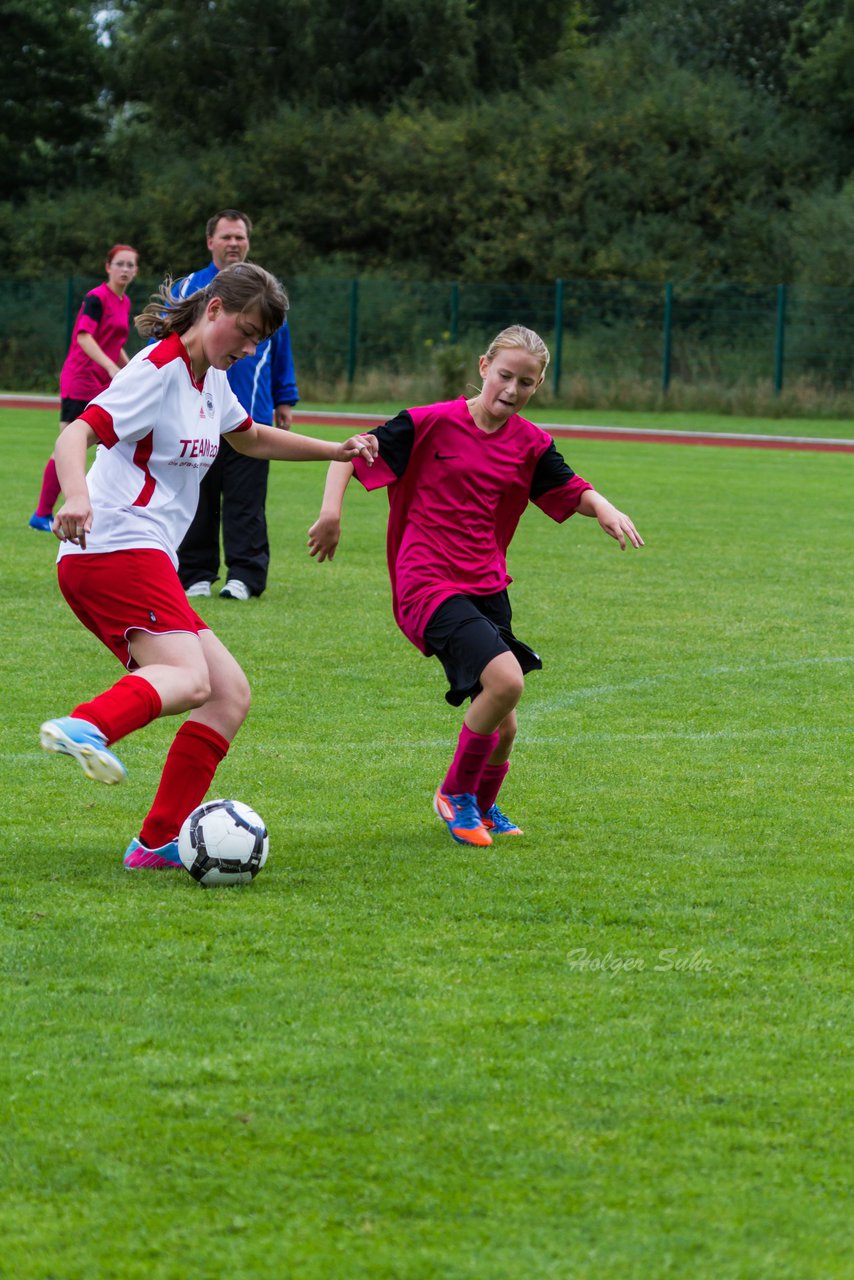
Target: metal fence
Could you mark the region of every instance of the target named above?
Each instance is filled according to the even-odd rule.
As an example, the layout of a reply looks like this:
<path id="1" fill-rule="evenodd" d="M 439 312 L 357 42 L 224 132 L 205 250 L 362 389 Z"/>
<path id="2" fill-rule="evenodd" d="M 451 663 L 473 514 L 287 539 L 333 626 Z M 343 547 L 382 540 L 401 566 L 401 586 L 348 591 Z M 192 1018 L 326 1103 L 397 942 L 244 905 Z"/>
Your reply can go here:
<path id="1" fill-rule="evenodd" d="M 559 280 L 546 284 L 423 282 L 367 278 L 347 280 L 296 275 L 286 281 L 290 294 L 292 336 L 300 382 L 314 385 L 344 382 L 356 392 L 368 373 L 396 375 L 432 372 L 451 381 L 462 368 L 472 372 L 471 357 L 504 325 L 520 322 L 539 331 L 553 351 L 548 383 L 556 400 L 578 374 L 603 386 L 634 381 L 667 393 L 676 383 L 730 387 L 763 383 L 778 392 L 796 382 L 843 390 L 854 388 L 854 289 L 801 285 L 757 286 Z M 0 388 L 54 392 L 80 302 L 99 279 L 74 276 L 63 280 L 0 279 Z M 135 281 L 131 295 L 134 311 L 142 306 L 160 281 Z M 128 347 L 135 351 L 141 344 L 133 333 Z"/>

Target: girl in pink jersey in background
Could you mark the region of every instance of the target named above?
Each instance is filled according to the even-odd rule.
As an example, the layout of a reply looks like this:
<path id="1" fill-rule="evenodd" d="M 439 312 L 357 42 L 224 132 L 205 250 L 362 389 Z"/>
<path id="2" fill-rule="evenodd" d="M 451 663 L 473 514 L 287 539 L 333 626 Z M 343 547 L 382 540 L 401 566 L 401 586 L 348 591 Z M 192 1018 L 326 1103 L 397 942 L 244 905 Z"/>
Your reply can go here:
<path id="1" fill-rule="evenodd" d="M 450 686 L 445 699 L 457 707 L 470 697 L 452 764 L 434 797 L 434 808 L 458 843 L 488 847 L 494 835 L 523 834 L 496 804 L 517 731 L 516 707 L 523 693 L 525 672 L 542 667 L 538 655 L 512 633 L 505 553 L 529 500 L 559 523 L 577 512 L 594 518 L 622 547 L 644 545 L 633 523 L 568 467 L 547 432 L 519 416 L 543 380 L 550 353 L 537 333 L 517 325 L 500 332 L 479 362 L 482 389 L 476 396 L 404 411 L 376 431 L 378 458 L 370 472 L 360 459 L 330 465 L 320 516 L 309 531 L 309 552 L 320 560 L 332 559 L 340 538 L 341 508 L 352 474 L 369 490 L 387 486 L 390 504 L 387 549 L 395 619 L 407 638 L 425 655 L 435 654 L 443 664 Z"/>
<path id="2" fill-rule="evenodd" d="M 131 302 L 126 291 L 138 272 L 138 256 L 136 250 L 127 245 L 117 244 L 110 249 L 106 262 L 107 280 L 86 295 L 76 320 L 68 353 L 60 374 L 60 432 L 83 411 L 89 401 L 105 388 L 129 359 L 125 347 L 129 332 Z M 45 467 L 38 505 L 28 524 L 37 531 L 52 532 L 53 509 L 60 492 L 55 463 L 52 456 Z"/>
<path id="3" fill-rule="evenodd" d="M 91 779 L 107 783 L 124 782 L 127 770 L 108 746 L 161 716 L 190 712 L 172 742 L 152 808 L 123 856 L 127 869 L 179 867 L 177 835 L 184 820 L 200 803 L 249 709 L 250 691 L 246 677 L 235 659 L 189 604 L 177 573 L 177 549 L 195 513 L 201 479 L 222 446 L 269 460 L 361 459 L 369 467 L 377 450 L 374 437 L 355 436 L 341 445 L 253 424 L 231 390 L 225 371 L 281 326 L 289 303 L 276 279 L 257 265 L 239 264 L 220 271 L 205 288 L 185 300 L 172 299 L 167 283 L 135 323 L 141 334 L 163 339 L 140 352 L 61 434 L 55 453 L 65 503 L 54 520 L 54 531 L 62 542 L 57 563 L 60 589 L 76 616 L 132 673 L 66 716 L 43 723 L 39 741 L 45 750 L 73 756 Z M 87 448 L 97 443 L 95 462 L 86 474 Z"/>

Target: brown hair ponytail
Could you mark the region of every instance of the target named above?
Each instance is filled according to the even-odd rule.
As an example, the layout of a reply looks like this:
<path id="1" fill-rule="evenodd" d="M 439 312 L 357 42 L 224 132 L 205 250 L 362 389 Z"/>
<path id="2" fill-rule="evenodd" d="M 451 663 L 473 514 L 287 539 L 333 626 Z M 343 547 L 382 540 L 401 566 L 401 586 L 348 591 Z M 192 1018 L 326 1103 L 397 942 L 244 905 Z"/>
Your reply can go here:
<path id="1" fill-rule="evenodd" d="M 264 336 L 268 337 L 284 323 L 289 304 L 286 292 L 278 280 L 263 268 L 252 263 L 238 263 L 222 269 L 204 288 L 186 298 L 175 298 L 171 292 L 173 281 L 168 276 L 141 313 L 135 317 L 135 327 L 141 336 L 160 339 L 171 333 L 182 335 L 198 321 L 213 298 L 221 298 L 224 311 L 238 314 L 257 308 Z"/>

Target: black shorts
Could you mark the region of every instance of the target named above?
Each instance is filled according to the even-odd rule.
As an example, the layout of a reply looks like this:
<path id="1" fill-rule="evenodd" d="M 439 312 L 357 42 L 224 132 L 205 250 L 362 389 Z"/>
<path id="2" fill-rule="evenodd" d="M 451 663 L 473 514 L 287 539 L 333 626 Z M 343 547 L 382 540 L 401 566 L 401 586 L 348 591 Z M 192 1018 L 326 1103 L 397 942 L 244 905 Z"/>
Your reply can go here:
<path id="1" fill-rule="evenodd" d="M 444 696 L 451 705 L 457 706 L 481 692 L 480 675 L 491 660 L 505 652 L 512 652 L 519 662 L 523 673 L 542 668 L 542 661 L 533 650 L 515 637 L 511 629 L 512 613 L 508 595 L 505 591 L 486 596 L 455 595 L 443 602 L 431 616 L 424 634 L 425 642 L 443 665 L 450 687 Z"/>
<path id="2" fill-rule="evenodd" d="M 79 418 L 82 413 L 90 401 L 70 398 L 61 398 L 60 411 L 60 422 L 67 424 Z"/>

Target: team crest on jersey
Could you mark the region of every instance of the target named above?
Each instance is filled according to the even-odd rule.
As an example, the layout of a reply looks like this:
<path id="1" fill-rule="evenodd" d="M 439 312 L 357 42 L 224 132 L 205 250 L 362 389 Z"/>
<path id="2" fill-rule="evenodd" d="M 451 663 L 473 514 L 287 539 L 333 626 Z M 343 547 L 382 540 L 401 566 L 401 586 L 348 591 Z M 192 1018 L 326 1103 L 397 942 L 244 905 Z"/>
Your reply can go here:
<path id="1" fill-rule="evenodd" d="M 210 418 L 214 417 L 214 402 L 212 394 L 210 392 L 206 392 L 204 396 L 204 405 L 206 416 Z"/>

